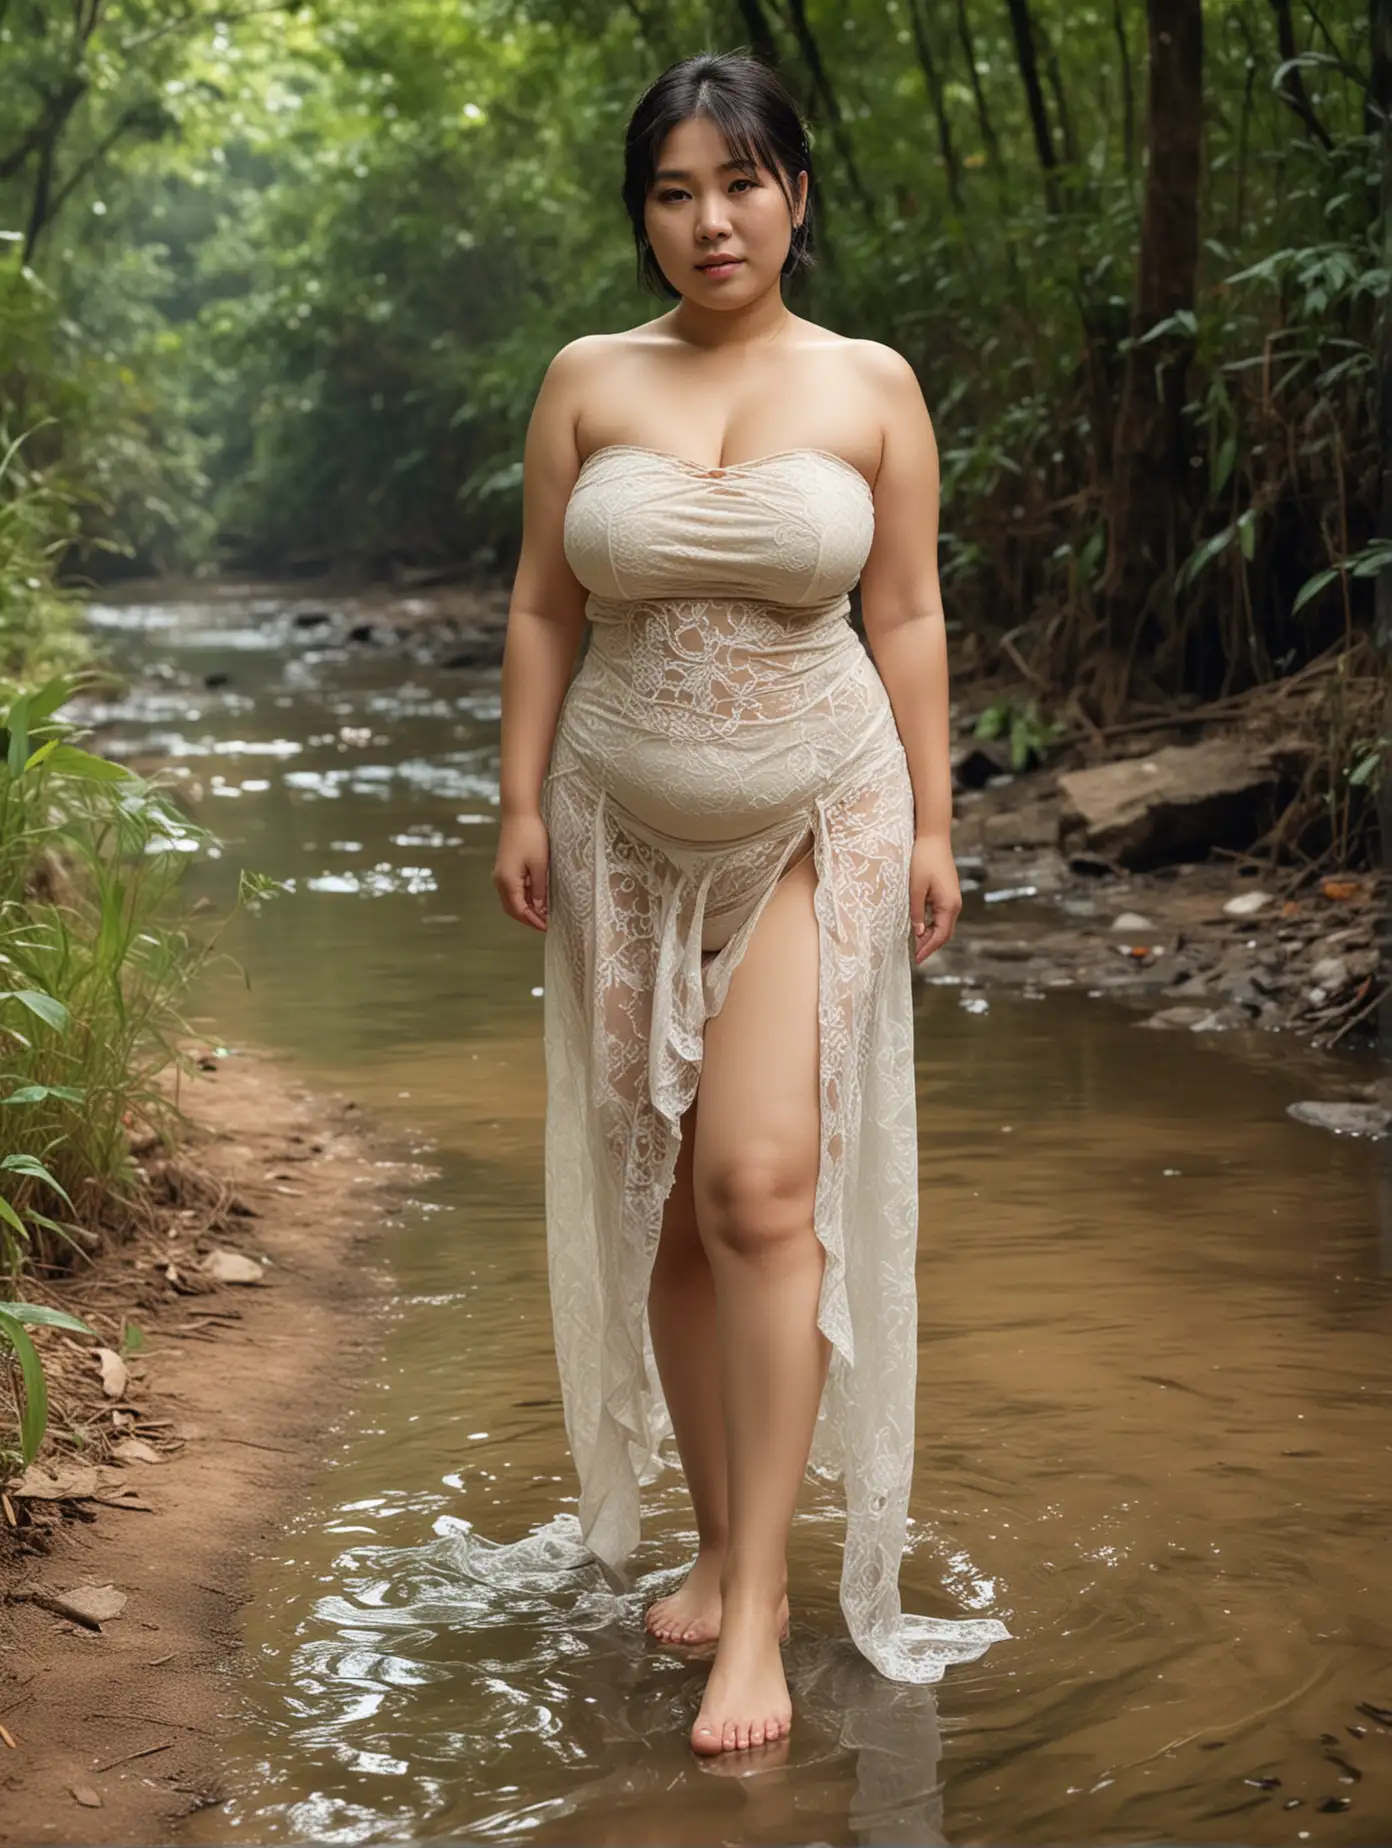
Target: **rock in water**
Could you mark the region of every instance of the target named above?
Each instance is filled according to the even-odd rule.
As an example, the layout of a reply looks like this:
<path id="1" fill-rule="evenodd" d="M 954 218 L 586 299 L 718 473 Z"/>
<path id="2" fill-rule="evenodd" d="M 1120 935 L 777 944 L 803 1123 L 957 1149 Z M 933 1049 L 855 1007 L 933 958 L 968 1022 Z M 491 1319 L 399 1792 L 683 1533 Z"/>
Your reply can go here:
<path id="1" fill-rule="evenodd" d="M 1378 1139 L 1386 1135 L 1392 1122 L 1392 1113 L 1375 1103 L 1308 1101 L 1289 1104 L 1287 1113 L 1296 1120 L 1340 1134 L 1362 1136 Z"/>

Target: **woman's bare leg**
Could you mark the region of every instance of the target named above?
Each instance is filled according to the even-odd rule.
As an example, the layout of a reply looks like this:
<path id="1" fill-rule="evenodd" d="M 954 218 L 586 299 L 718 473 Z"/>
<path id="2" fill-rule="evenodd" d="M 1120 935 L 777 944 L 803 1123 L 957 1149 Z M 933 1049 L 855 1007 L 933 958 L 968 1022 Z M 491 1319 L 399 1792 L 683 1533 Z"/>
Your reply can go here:
<path id="1" fill-rule="evenodd" d="M 825 1258 L 812 1223 L 820 1150 L 817 923 L 813 909 L 816 868 L 810 854 L 784 876 L 768 900 L 720 1010 L 707 1024 L 692 1177 L 697 1219 L 713 1276 L 728 1473 L 728 1544 L 721 1578 L 722 1614 L 719 1645 L 690 1744 L 705 1753 L 763 1744 L 787 1735 L 792 1710 L 779 1649 L 780 1610 L 787 1586 L 786 1541 L 808 1457 L 831 1349 L 815 1324 Z"/>
<path id="2" fill-rule="evenodd" d="M 718 1350 L 714 1280 L 697 1228 L 692 1180 L 697 1105 L 695 1101 L 682 1119 L 682 1140 L 651 1279 L 648 1307 L 655 1356 L 696 1518 L 699 1553 L 684 1584 L 673 1594 L 655 1601 L 646 1612 L 646 1628 L 660 1640 L 699 1643 L 713 1641 L 719 1634 L 721 1614 L 720 1582 L 728 1539 L 727 1464 L 723 1414 L 716 1360 Z M 785 1601 L 780 1617 L 785 1635 L 788 1617 Z"/>

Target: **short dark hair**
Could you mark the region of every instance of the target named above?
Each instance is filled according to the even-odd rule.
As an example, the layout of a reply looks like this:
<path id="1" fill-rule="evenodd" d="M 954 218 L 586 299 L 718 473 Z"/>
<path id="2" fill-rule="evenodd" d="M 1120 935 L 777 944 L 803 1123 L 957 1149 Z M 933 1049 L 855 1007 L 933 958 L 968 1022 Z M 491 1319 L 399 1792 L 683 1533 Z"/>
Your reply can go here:
<path id="1" fill-rule="evenodd" d="M 734 159 L 755 160 L 774 174 L 793 214 L 795 199 L 788 187 L 802 169 L 808 172 L 808 194 L 802 221 L 793 227 L 791 242 L 781 273 L 792 278 L 812 268 L 816 260 L 810 247 L 814 174 L 806 131 L 794 100 L 773 68 L 751 54 L 702 52 L 669 66 L 645 91 L 633 111 L 626 134 L 623 201 L 633 227 L 640 283 L 655 293 L 678 299 L 682 293 L 665 277 L 656 260 L 645 229 L 645 206 L 665 137 L 678 125 L 694 116 L 706 116 L 723 135 Z"/>

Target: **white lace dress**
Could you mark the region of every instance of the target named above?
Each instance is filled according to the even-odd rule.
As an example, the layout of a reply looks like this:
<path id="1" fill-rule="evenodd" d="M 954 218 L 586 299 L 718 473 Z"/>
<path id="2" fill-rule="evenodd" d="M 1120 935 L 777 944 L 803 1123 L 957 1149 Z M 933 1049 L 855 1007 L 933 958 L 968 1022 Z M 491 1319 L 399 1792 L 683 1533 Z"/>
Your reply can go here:
<path id="1" fill-rule="evenodd" d="M 902 1614 L 898 1582 L 914 1456 L 918 1171 L 908 876 L 915 813 L 907 763 L 884 686 L 848 619 L 849 597 L 874 537 L 873 497 L 861 473 L 832 453 L 800 448 L 715 471 L 655 449 L 611 444 L 587 458 L 566 511 L 567 560 L 588 591 L 589 647 L 564 700 L 541 802 L 550 841 L 544 999 L 547 1100 L 545 1175 L 550 1294 L 567 1433 L 579 1476 L 579 1527 L 590 1550 L 618 1573 L 640 1538 L 640 1487 L 677 1459 L 646 1318 L 649 1278 L 679 1149 L 679 1124 L 699 1084 L 705 1020 L 717 1011 L 774 882 L 811 845 L 818 877 L 821 1148 L 814 1227 L 827 1255 L 817 1321 L 833 1348 L 808 1468 L 845 1486 L 847 1522 L 840 1599 L 854 1643 L 886 1677 L 928 1683 L 1010 1633 L 997 1619 L 939 1620 Z"/>

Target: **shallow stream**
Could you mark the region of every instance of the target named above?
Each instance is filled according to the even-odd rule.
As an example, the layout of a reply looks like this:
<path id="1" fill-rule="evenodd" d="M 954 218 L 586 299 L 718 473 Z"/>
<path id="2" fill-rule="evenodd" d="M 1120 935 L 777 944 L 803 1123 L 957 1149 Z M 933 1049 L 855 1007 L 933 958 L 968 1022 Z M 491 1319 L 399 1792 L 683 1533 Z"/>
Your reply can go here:
<path id="1" fill-rule="evenodd" d="M 699 1761 L 686 1744 L 708 1661 L 645 1638 L 642 1606 L 678 1581 L 695 1535 L 678 1475 L 652 1485 L 633 1592 L 619 1600 L 563 1546 L 576 1504 L 550 1340 L 542 1193 L 541 937 L 504 917 L 490 881 L 496 826 L 497 679 L 315 642 L 277 600 L 220 596 L 201 603 L 103 606 L 93 619 L 139 689 L 96 714 L 113 755 L 168 754 L 224 847 L 194 883 L 226 907 L 242 865 L 293 883 L 295 891 L 235 920 L 225 940 L 251 979 L 225 966 L 205 982 L 194 1013 L 218 1043 L 281 1048 L 311 1083 L 348 1093 L 432 1170 L 382 1240 L 397 1291 L 379 1366 L 325 1446 L 319 1480 L 271 1555 L 256 1564 L 232 1799 L 186 1826 L 189 1842 L 527 1840 L 550 1843 L 1371 1843 L 1392 1840 L 1392 1262 L 1379 1226 L 1380 1148 L 1293 1122 L 1291 1101 L 1342 1095 L 1371 1068 L 1305 1051 L 1286 1037 L 1139 1033 L 1134 1012 L 1060 988 L 1036 999 L 917 987 L 922 1183 L 917 1469 L 902 1594 L 910 1611 L 1002 1617 L 1014 1637 L 926 1690 L 887 1684 L 851 1648 L 836 1603 L 841 1516 L 833 1494 L 807 1483 L 791 1546 L 793 1736 L 781 1752 Z"/>

